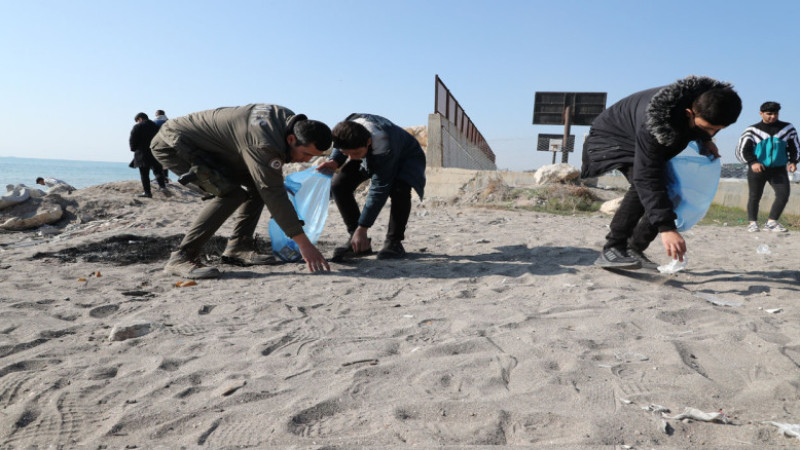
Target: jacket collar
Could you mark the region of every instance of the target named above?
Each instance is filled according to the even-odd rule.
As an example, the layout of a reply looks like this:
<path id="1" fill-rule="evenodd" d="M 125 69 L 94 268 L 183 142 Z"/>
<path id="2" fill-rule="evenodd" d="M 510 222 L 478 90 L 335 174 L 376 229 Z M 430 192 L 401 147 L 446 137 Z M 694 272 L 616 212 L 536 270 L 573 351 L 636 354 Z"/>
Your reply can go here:
<path id="1" fill-rule="evenodd" d="M 729 83 L 718 81 L 708 77 L 692 75 L 661 88 L 650 101 L 647 111 L 647 127 L 659 144 L 666 146 L 674 146 L 687 136 L 689 129 L 684 110 L 691 107 L 694 100 L 703 93 L 713 88 L 729 88 L 733 86 Z"/>

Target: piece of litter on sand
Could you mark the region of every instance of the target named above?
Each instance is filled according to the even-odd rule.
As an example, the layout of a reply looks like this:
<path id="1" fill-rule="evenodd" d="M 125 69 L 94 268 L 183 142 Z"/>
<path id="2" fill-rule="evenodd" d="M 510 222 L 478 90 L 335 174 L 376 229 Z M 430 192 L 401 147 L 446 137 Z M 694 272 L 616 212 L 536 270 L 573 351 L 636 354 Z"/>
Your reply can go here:
<path id="1" fill-rule="evenodd" d="M 781 312 L 784 310 L 781 308 L 776 308 L 772 309 L 765 309 L 764 311 L 771 314 L 776 314 Z"/>
<path id="2" fill-rule="evenodd" d="M 720 306 L 728 306 L 735 307 L 742 306 L 743 303 L 725 299 L 721 299 L 711 294 L 700 292 L 695 292 L 694 296 L 705 300 L 713 304 Z"/>
<path id="3" fill-rule="evenodd" d="M 650 404 L 650 405 L 641 407 L 643 410 L 650 411 L 657 413 L 667 413 L 671 412 L 669 408 L 659 405 L 654 404 Z"/>
<path id="4" fill-rule="evenodd" d="M 800 440 L 800 425 L 796 424 L 783 423 L 771 421 L 767 421 L 762 423 L 770 424 L 779 428 L 782 433 L 787 436 L 794 437 Z"/>
<path id="5" fill-rule="evenodd" d="M 687 256 L 683 256 L 683 261 L 677 260 L 679 259 L 674 259 L 669 263 L 665 265 L 659 266 L 658 265 L 657 269 L 660 273 L 673 274 L 683 270 L 687 267 L 688 261 Z"/>
<path id="6" fill-rule="evenodd" d="M 728 418 L 723 412 L 706 412 L 690 407 L 686 407 L 683 413 L 670 417 L 664 414 L 663 417 L 667 419 L 674 420 L 691 419 L 708 422 L 716 422 L 726 424 L 730 423 Z"/>

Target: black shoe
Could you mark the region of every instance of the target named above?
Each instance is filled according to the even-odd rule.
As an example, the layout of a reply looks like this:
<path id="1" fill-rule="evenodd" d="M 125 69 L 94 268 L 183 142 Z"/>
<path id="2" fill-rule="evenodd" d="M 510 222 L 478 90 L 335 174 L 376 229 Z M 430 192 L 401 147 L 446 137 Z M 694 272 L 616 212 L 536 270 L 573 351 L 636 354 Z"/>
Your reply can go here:
<path id="1" fill-rule="evenodd" d="M 141 193 L 136 195 L 136 197 L 141 198 L 152 198 L 152 194 L 151 193 L 147 193 L 145 192 L 146 193 Z"/>
<path id="2" fill-rule="evenodd" d="M 342 245 L 335 248 L 333 254 L 332 258 L 329 260 L 332 262 L 339 262 L 345 259 L 350 258 L 372 255 L 373 251 L 371 247 L 371 238 L 369 239 L 370 247 L 366 250 L 359 252 L 355 252 L 349 239 L 347 242 Z"/>
<path id="3" fill-rule="evenodd" d="M 609 248 L 603 250 L 594 264 L 597 266 L 605 268 L 628 269 L 633 270 L 642 268 L 641 262 L 637 259 L 628 255 L 622 250 L 615 248 Z"/>
<path id="4" fill-rule="evenodd" d="M 406 252 L 403 246 L 401 241 L 388 240 L 384 243 L 383 247 L 376 257 L 379 259 L 398 259 L 402 258 L 406 256 Z"/>
<path id="5" fill-rule="evenodd" d="M 629 248 L 626 253 L 629 256 L 639 261 L 642 268 L 650 270 L 657 270 L 658 264 L 652 261 L 648 258 L 641 252 Z"/>

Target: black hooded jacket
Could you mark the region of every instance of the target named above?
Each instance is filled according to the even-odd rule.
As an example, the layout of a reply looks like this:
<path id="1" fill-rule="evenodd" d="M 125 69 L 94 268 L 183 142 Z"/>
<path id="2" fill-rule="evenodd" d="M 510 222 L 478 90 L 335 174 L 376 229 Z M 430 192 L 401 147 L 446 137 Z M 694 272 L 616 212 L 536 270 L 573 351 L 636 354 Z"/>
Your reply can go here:
<path id="1" fill-rule="evenodd" d="M 732 87 L 728 84 L 705 77 L 691 76 L 668 85 L 638 92 L 622 99 L 604 111 L 593 121 L 589 135 L 584 143 L 581 176 L 585 178 L 597 176 L 615 169 L 633 168 L 632 179 L 644 208 L 647 219 L 661 231 L 673 230 L 675 217 L 674 208 L 668 196 L 665 176 L 667 162 L 686 148 L 689 142 L 694 139 L 685 111 L 702 93 L 715 88 Z"/>
<path id="2" fill-rule="evenodd" d="M 140 168 L 138 167 L 151 168 L 161 168 L 160 164 L 156 161 L 150 150 L 150 144 L 153 138 L 159 132 L 159 126 L 149 119 L 138 123 L 133 126 L 129 140 L 130 151 L 134 152 L 134 158 L 129 167 Z"/>

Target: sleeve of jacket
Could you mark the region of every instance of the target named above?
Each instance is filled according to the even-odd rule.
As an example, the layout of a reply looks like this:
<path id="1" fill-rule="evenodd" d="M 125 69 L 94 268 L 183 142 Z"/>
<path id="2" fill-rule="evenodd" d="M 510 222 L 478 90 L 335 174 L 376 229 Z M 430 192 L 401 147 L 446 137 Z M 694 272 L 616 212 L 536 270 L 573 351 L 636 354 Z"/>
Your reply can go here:
<path id="1" fill-rule="evenodd" d="M 371 227 L 374 223 L 390 195 L 393 184 L 394 177 L 387 170 L 381 170 L 372 175 L 369 190 L 366 199 L 365 204 L 358 222 L 359 225 L 365 227 Z"/>
<path id="2" fill-rule="evenodd" d="M 337 148 L 333 148 L 333 149 L 329 158 L 331 160 L 333 160 L 337 162 L 338 167 L 341 167 L 346 161 L 348 157 L 344 154 Z"/>
<path id="3" fill-rule="evenodd" d="M 791 131 L 787 135 L 787 144 L 788 161 L 791 163 L 797 164 L 798 160 L 800 160 L 800 143 L 796 129 L 792 126 Z"/>
<path id="4" fill-rule="evenodd" d="M 668 196 L 665 173 L 668 160 L 666 148 L 659 144 L 647 129 L 643 125 L 637 133 L 634 155 L 633 176 L 633 182 L 645 211 L 645 217 L 660 231 L 676 230 L 675 222 L 676 216 L 673 205 Z"/>
<path id="5" fill-rule="evenodd" d="M 259 194 L 273 218 L 289 238 L 303 233 L 302 224 L 289 198 L 285 188 L 282 168 L 285 156 L 283 153 L 271 146 L 249 147 L 242 151 L 242 156 Z"/>
<path id="6" fill-rule="evenodd" d="M 755 139 L 750 126 L 743 133 L 739 140 L 735 151 L 737 159 L 743 161 L 749 165 L 757 161 L 757 158 L 755 154 Z"/>
<path id="7" fill-rule="evenodd" d="M 383 129 L 372 130 L 372 146 L 371 155 L 367 161 L 371 177 L 371 182 L 363 210 L 358 222 L 360 226 L 371 227 L 388 199 L 400 168 L 401 149 L 397 147 L 399 142 L 392 138 L 391 127 L 389 130 Z"/>
<path id="8" fill-rule="evenodd" d="M 138 124 L 132 128 L 130 135 L 129 140 L 130 151 L 135 152 L 138 147 Z"/>

